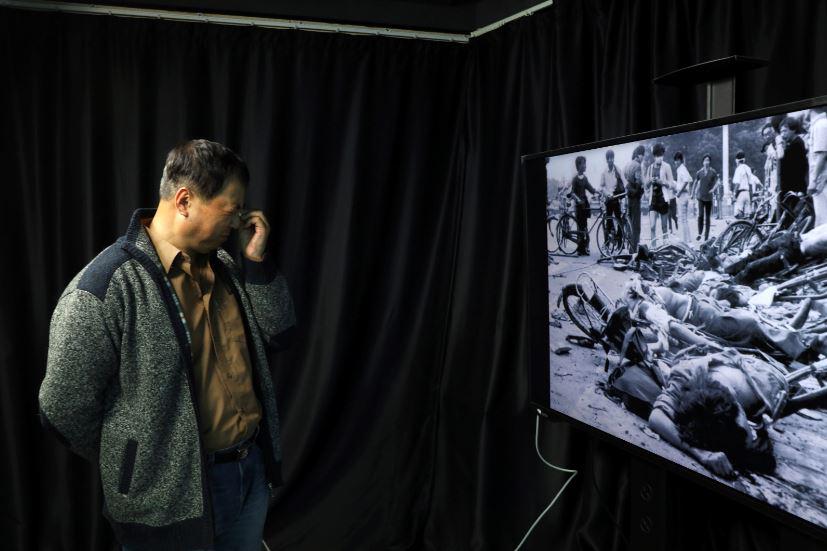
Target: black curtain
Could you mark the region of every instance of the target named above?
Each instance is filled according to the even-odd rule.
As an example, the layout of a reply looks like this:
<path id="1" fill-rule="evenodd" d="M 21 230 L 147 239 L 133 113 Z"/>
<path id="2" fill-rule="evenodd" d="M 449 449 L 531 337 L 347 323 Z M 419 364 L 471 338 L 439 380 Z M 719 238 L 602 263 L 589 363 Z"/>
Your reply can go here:
<path id="1" fill-rule="evenodd" d="M 0 240 L 5 256 L 0 295 L 0 379 L 4 481 L 0 533 L 13 549 L 117 549 L 103 516 L 97 470 L 42 433 L 37 420 L 37 390 L 43 377 L 50 315 L 58 296 L 73 275 L 124 231 L 133 208 L 154 206 L 165 153 L 180 140 L 201 136 L 225 143 L 246 158 L 253 177 L 247 204 L 263 207 L 272 223 L 271 250 L 292 286 L 301 332 L 297 345 L 271 362 L 283 419 L 286 483 L 270 513 L 266 534 L 270 549 L 512 549 L 566 478 L 545 468 L 534 453 L 534 416 L 527 406 L 525 276 L 519 155 L 703 118 L 702 89 L 654 88 L 652 77 L 692 63 L 736 53 L 768 58 L 771 66 L 739 79 L 736 107 L 745 110 L 827 93 L 824 38 L 827 8 L 822 2 L 559 0 L 553 7 L 463 45 L 92 16 L 78 16 L 0 9 L 0 161 L 7 179 Z M 627 548 L 615 524 L 628 522 L 628 456 L 612 446 L 560 423 L 541 423 L 541 448 L 553 461 L 581 472 L 524 548 L 598 550 Z M 782 524 L 670 475 L 672 525 L 681 549 L 782 549 L 794 534 Z M 798 548 L 817 548 L 804 537 Z"/>

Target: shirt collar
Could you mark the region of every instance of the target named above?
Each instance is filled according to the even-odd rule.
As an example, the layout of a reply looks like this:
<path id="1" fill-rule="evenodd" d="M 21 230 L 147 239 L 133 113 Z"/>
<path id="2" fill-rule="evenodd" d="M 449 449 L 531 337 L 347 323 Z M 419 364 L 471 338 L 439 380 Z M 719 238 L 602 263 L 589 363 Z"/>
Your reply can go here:
<path id="1" fill-rule="evenodd" d="M 180 256 L 182 260 L 193 262 L 199 265 L 207 261 L 207 255 L 199 255 L 191 257 L 168 241 L 164 239 L 158 234 L 157 229 L 151 229 L 150 224 L 153 218 L 141 218 L 140 222 L 144 227 L 157 253 L 165 272 L 167 275 L 175 264 L 176 266 L 176 261 Z"/>

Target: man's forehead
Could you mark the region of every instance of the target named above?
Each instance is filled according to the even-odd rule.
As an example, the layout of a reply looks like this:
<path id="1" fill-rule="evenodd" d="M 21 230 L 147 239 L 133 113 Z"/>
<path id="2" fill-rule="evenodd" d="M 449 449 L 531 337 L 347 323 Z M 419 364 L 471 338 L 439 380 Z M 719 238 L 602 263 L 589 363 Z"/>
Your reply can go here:
<path id="1" fill-rule="evenodd" d="M 236 180 L 231 180 L 222 192 L 216 198 L 228 205 L 232 206 L 239 205 L 243 205 L 245 200 L 245 187 Z"/>

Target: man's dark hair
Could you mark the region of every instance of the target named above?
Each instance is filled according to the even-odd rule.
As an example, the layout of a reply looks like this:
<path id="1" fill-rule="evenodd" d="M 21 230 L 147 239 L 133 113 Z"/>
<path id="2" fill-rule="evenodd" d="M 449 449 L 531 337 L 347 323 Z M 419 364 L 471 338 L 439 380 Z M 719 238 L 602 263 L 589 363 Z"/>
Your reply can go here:
<path id="1" fill-rule="evenodd" d="M 729 285 L 723 285 L 713 290 L 713 298 L 727 302 L 734 308 L 739 306 L 741 302 L 741 295 L 737 289 Z"/>
<path id="2" fill-rule="evenodd" d="M 610 157 L 614 158 L 615 156 L 615 154 L 613 150 L 612 149 L 608 149 L 605 154 L 606 159 L 608 159 Z"/>
<path id="3" fill-rule="evenodd" d="M 685 383 L 674 414 L 674 421 L 682 440 L 694 447 L 712 451 L 724 452 L 734 467 L 738 468 L 767 473 L 773 472 L 776 466 L 771 442 L 765 432 L 759 435 L 759 445 L 747 449 L 746 443 L 747 433 L 737 422 L 739 407 L 733 394 L 721 384 L 710 377 L 707 371 L 703 369 Z"/>
<path id="4" fill-rule="evenodd" d="M 739 150 L 736 154 L 735 158 L 737 159 L 735 160 L 741 159 L 745 159 L 745 154 L 744 152 Z"/>
<path id="5" fill-rule="evenodd" d="M 586 161 L 586 158 L 583 156 L 577 156 L 575 160 L 575 166 L 578 167 L 582 164 L 585 165 Z"/>
<path id="6" fill-rule="evenodd" d="M 711 165 L 712 161 L 712 156 L 709 154 L 705 154 L 702 159 L 702 161 L 708 159 L 709 159 Z"/>
<path id="7" fill-rule="evenodd" d="M 170 199 L 182 185 L 186 185 L 195 195 L 204 200 L 209 200 L 219 194 L 229 180 L 236 179 L 246 188 L 249 182 L 249 173 L 246 163 L 233 151 L 221 144 L 202 139 L 196 139 L 179 144 L 168 153 L 160 184 L 159 193 L 161 199 Z"/>
<path id="8" fill-rule="evenodd" d="M 764 131 L 769 128 L 775 131 L 775 128 L 774 128 L 772 123 L 770 122 L 766 122 L 762 127 L 760 132 L 763 136 Z"/>
<path id="9" fill-rule="evenodd" d="M 655 157 L 659 157 L 664 155 L 665 151 L 665 147 L 663 143 L 658 143 L 653 147 L 652 152 Z"/>
<path id="10" fill-rule="evenodd" d="M 770 125 L 772 126 L 776 133 L 780 133 L 780 127 L 782 122 L 787 115 L 780 114 L 779 115 L 775 115 L 770 118 Z"/>
<path id="11" fill-rule="evenodd" d="M 643 145 L 639 145 L 633 150 L 632 159 L 633 159 L 640 155 L 645 155 L 645 148 Z"/>
<path id="12" fill-rule="evenodd" d="M 800 134 L 801 130 L 801 123 L 799 119 L 795 117 L 788 116 L 783 119 L 780 125 L 781 127 L 785 126 L 797 134 Z"/>
<path id="13" fill-rule="evenodd" d="M 679 151 L 675 153 L 673 157 L 673 160 L 677 162 L 677 161 L 684 162 L 684 156 L 682 152 Z"/>

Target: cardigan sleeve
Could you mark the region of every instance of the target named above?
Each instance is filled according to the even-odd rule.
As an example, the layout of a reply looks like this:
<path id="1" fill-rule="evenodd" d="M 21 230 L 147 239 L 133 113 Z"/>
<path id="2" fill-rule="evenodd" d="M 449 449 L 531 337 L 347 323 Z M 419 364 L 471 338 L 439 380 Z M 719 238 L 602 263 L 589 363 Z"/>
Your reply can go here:
<path id="1" fill-rule="evenodd" d="M 296 319 L 293 302 L 285 276 L 277 269 L 268 252 L 260 263 L 241 256 L 244 285 L 251 302 L 256 320 L 269 347 L 275 350 L 283 350 L 289 347 L 294 338 Z"/>
<path id="2" fill-rule="evenodd" d="M 72 451 L 92 462 L 96 462 L 99 452 L 101 424 L 104 411 L 104 396 L 119 367 L 119 356 L 114 342 L 106 326 L 103 302 L 95 295 L 85 290 L 75 289 L 61 297 L 53 313 L 50 326 L 46 373 L 39 390 L 39 417 L 42 426 Z"/>

